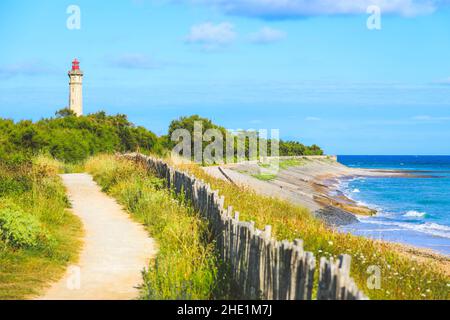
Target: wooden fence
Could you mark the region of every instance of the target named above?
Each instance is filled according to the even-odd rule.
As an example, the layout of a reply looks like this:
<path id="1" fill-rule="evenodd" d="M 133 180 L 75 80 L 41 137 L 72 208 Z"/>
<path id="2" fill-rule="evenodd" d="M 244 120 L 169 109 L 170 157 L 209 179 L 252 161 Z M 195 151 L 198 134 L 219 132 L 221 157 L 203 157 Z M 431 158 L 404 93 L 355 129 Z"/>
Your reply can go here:
<path id="1" fill-rule="evenodd" d="M 311 300 L 312 296 L 316 263 L 313 253 L 304 251 L 302 240 L 288 241 L 276 241 L 271 235 L 271 226 L 266 226 L 263 231 L 256 229 L 253 222 L 239 221 L 239 212 L 234 212 L 231 207 L 224 208 L 224 196 L 220 197 L 218 191 L 211 190 L 210 186 L 191 175 L 173 168 L 161 160 L 139 154 L 128 154 L 123 156 L 144 165 L 165 181 L 167 187 L 176 193 L 184 196 L 204 218 L 208 220 L 212 231 L 216 236 L 217 249 L 221 257 L 230 267 L 233 278 L 240 288 L 243 296 L 252 299 L 295 300 Z M 350 267 L 350 255 L 341 255 L 338 260 L 320 258 L 319 280 L 317 294 L 317 300 L 354 300 L 367 299 L 363 293 L 358 289 L 353 280 L 349 275 Z"/>

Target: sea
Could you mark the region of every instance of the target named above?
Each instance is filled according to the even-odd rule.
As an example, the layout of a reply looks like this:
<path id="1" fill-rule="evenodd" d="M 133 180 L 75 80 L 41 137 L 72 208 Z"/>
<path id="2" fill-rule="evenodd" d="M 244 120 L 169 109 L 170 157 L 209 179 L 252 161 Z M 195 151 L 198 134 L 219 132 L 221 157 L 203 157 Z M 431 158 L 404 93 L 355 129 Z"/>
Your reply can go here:
<path id="1" fill-rule="evenodd" d="M 376 239 L 407 244 L 419 247 L 428 248 L 445 255 L 450 256 L 450 156 L 338 156 L 338 162 L 349 167 L 358 168 L 400 170 L 411 174 L 416 177 L 360 177 L 340 180 L 339 188 L 345 195 L 358 203 L 377 210 L 377 215 L 369 217 L 358 216 L 358 223 L 340 227 L 341 231 Z"/>

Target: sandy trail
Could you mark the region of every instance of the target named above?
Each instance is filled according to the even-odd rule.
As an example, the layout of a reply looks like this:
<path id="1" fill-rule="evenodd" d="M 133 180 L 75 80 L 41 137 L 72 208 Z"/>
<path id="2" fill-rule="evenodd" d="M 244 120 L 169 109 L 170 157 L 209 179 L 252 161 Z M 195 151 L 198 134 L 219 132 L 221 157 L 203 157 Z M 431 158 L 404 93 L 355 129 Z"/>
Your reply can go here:
<path id="1" fill-rule="evenodd" d="M 75 266 L 70 266 L 64 277 L 50 288 L 40 299 L 49 300 L 91 300 L 136 299 L 139 293 L 135 286 L 142 284 L 141 272 L 155 253 L 155 244 L 148 236 L 143 226 L 131 220 L 128 215 L 114 200 L 103 193 L 99 187 L 88 174 L 64 174 L 62 178 L 73 206 L 73 212 L 80 217 L 84 225 L 85 235 L 84 244 L 79 261 Z M 77 278 L 80 279 L 78 288 Z"/>

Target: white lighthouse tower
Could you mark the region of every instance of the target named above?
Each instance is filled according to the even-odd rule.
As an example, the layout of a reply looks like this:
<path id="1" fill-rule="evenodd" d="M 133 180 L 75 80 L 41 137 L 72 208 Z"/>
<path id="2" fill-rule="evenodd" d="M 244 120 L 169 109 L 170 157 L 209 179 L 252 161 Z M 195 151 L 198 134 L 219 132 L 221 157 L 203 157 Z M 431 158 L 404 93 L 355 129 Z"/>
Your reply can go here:
<path id="1" fill-rule="evenodd" d="M 80 70 L 79 63 L 76 58 L 72 63 L 72 69 L 68 72 L 69 80 L 70 78 L 69 85 L 69 109 L 73 111 L 78 117 L 83 114 L 82 86 L 83 72 Z"/>

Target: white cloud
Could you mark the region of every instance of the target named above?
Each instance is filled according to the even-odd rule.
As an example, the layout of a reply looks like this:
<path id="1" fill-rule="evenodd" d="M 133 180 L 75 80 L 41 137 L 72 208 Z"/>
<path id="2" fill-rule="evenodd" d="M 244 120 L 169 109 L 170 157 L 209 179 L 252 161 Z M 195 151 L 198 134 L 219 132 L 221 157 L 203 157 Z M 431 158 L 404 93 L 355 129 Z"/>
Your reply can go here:
<path id="1" fill-rule="evenodd" d="M 309 116 L 304 119 L 307 121 L 320 121 L 321 119 L 321 118 L 310 116 Z"/>
<path id="2" fill-rule="evenodd" d="M 412 117 L 412 120 L 419 121 L 434 121 L 432 122 L 439 121 L 450 121 L 450 117 L 446 116 L 439 116 L 439 117 L 427 115 L 420 115 Z"/>
<path id="3" fill-rule="evenodd" d="M 53 73 L 56 71 L 44 62 L 36 60 L 32 61 L 26 61 L 5 65 L 0 66 L 0 78 L 9 78 L 20 75 L 25 76 L 35 76 L 43 74 L 48 74 Z"/>
<path id="4" fill-rule="evenodd" d="M 435 84 L 448 85 L 450 85 L 450 77 L 447 77 L 449 78 L 439 80 L 435 82 Z"/>
<path id="5" fill-rule="evenodd" d="M 256 17 L 268 19 L 287 19 L 307 17 L 311 16 L 332 15 L 366 14 L 367 8 L 371 5 L 376 5 L 380 7 L 383 14 L 392 14 L 404 16 L 413 16 L 432 13 L 442 6 L 450 4 L 448 0 L 313 0 L 213 0 L 183 0 L 191 3 L 200 4 L 211 5 L 229 14 Z"/>
<path id="6" fill-rule="evenodd" d="M 233 42 L 236 37 L 236 33 L 234 29 L 234 25 L 230 23 L 226 22 L 215 24 L 209 22 L 204 23 L 192 26 L 190 32 L 186 38 L 186 42 L 194 44 L 198 44 L 202 45 L 205 49 L 211 49 L 227 45 Z"/>
<path id="7" fill-rule="evenodd" d="M 280 30 L 268 27 L 263 27 L 262 29 L 257 32 L 250 35 L 250 41 L 254 43 L 261 44 L 266 44 L 276 42 L 286 38 L 286 33 Z"/>
<path id="8" fill-rule="evenodd" d="M 139 53 L 133 53 L 131 54 L 125 54 L 111 60 L 110 63 L 112 66 L 121 68 L 130 69 L 153 69 L 161 66 L 152 59 L 152 58 L 147 55 Z"/>

